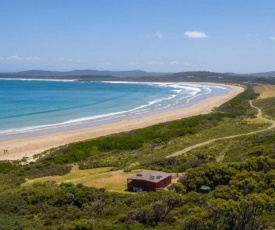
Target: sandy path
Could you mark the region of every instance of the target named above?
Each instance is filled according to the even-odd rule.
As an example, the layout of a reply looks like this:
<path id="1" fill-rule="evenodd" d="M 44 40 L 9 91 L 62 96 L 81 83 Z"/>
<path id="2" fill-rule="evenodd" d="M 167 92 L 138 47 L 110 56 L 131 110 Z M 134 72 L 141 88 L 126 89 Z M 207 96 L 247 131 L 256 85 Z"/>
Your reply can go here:
<path id="1" fill-rule="evenodd" d="M 154 115 L 147 116 L 134 119 L 125 120 L 115 123 L 81 129 L 61 132 L 44 135 L 33 137 L 0 142 L 0 160 L 16 160 L 24 158 L 22 157 L 27 157 L 31 160 L 33 155 L 40 153 L 51 148 L 57 147 L 62 145 L 85 140 L 107 135 L 127 131 L 145 127 L 159 123 L 170 121 L 187 117 L 210 112 L 214 108 L 219 106 L 245 90 L 239 86 L 230 86 L 231 89 L 229 93 L 219 96 L 208 98 L 189 107 L 165 112 Z M 4 149 L 8 149 L 8 153 L 4 153 Z"/>
<path id="2" fill-rule="evenodd" d="M 257 109 L 257 118 L 258 118 L 270 123 L 270 126 L 267 128 L 260 130 L 247 133 L 243 134 L 234 135 L 225 137 L 211 139 L 207 141 L 196 144 L 188 147 L 182 150 L 176 152 L 166 157 L 166 158 L 178 156 L 186 153 L 197 148 L 204 146 L 217 141 L 222 140 L 230 139 L 243 136 L 247 136 L 250 135 L 267 131 L 272 129 L 275 128 L 275 121 L 263 117 L 261 109 L 257 107 L 252 104 L 252 101 L 249 101 L 249 102 L 251 106 L 252 107 Z"/>

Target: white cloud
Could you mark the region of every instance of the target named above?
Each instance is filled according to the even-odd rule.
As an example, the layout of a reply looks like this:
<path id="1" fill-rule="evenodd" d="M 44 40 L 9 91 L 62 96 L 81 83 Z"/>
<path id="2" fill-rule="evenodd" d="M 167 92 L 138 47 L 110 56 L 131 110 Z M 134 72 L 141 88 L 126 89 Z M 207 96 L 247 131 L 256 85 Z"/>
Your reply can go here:
<path id="1" fill-rule="evenodd" d="M 15 55 L 11 56 L 6 57 L 7 60 L 16 61 L 21 61 L 22 59 L 22 57 Z"/>
<path id="2" fill-rule="evenodd" d="M 273 40 L 275 40 L 275 36 L 274 36 L 270 38 Z"/>
<path id="3" fill-rule="evenodd" d="M 30 57 L 25 57 L 24 60 L 29 61 L 36 61 L 40 59 L 36 56 L 31 57 L 33 56 L 28 56 Z"/>
<path id="4" fill-rule="evenodd" d="M 158 39 L 162 39 L 163 38 L 163 34 L 160 32 L 158 31 L 154 33 L 154 37 Z"/>
<path id="5" fill-rule="evenodd" d="M 171 61 L 170 64 L 173 65 L 179 65 L 182 64 L 178 61 Z"/>
<path id="6" fill-rule="evenodd" d="M 208 36 L 206 33 L 198 31 L 186 31 L 184 34 L 186 37 L 198 39 L 203 38 L 207 38 Z"/>
<path id="7" fill-rule="evenodd" d="M 16 55 L 11 55 L 13 56 L 3 57 L 2 58 L 9 61 L 36 61 L 41 60 L 36 56 L 32 56 L 24 57 Z"/>
<path id="8" fill-rule="evenodd" d="M 174 60 L 174 61 L 169 62 L 168 64 L 169 64 L 173 66 L 188 66 L 192 65 L 188 62 L 186 62 Z"/>

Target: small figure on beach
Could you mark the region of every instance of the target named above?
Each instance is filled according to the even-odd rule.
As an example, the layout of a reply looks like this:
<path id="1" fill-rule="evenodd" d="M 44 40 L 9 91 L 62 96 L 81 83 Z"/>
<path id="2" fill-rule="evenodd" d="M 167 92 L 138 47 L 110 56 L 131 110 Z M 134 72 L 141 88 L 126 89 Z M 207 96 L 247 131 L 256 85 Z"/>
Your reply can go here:
<path id="1" fill-rule="evenodd" d="M 8 153 L 8 150 L 6 149 L 4 149 L 4 154 Z"/>

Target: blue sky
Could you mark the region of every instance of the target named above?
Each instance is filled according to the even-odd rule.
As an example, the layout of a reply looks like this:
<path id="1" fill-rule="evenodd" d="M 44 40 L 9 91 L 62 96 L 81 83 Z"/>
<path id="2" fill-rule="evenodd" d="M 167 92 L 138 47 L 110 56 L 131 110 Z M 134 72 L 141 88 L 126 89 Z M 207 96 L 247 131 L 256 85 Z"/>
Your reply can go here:
<path id="1" fill-rule="evenodd" d="M 128 70 L 139 69 L 149 71 L 163 71 L 174 72 L 200 70 L 247 73 L 254 72 L 275 71 L 275 0 L 127 0 L 0 0 L 0 72 L 11 72 L 32 69 L 55 70 L 90 69 L 105 70 Z"/>

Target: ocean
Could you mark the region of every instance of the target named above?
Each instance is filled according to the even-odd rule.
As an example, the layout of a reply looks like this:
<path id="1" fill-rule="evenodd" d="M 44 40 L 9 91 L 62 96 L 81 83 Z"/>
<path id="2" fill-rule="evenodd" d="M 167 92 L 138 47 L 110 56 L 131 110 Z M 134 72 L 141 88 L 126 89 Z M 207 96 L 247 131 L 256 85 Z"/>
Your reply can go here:
<path id="1" fill-rule="evenodd" d="M 219 95 L 226 93 L 230 90 L 229 87 L 212 84 L 178 83 L 138 83 L 116 82 L 90 82 L 47 80 L 31 80 L 23 79 L 19 80 L 1 79 L 0 84 L 0 140 L 8 140 L 10 135 L 34 132 L 41 132 L 48 133 L 63 130 L 67 130 L 104 124 L 121 120 L 126 118 L 129 119 L 161 112 L 188 106 L 208 97 Z"/>

